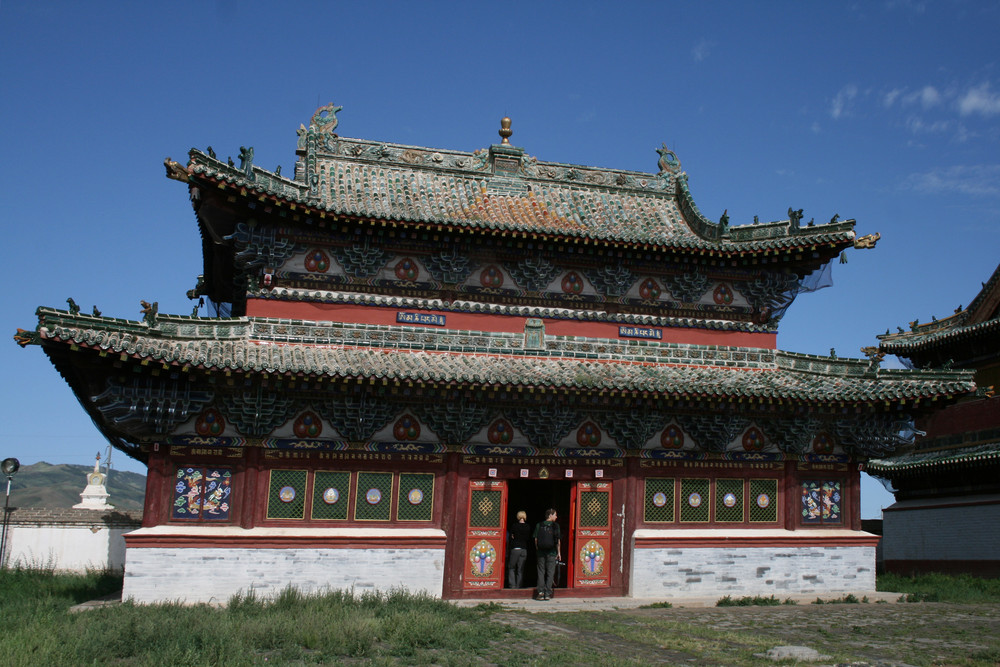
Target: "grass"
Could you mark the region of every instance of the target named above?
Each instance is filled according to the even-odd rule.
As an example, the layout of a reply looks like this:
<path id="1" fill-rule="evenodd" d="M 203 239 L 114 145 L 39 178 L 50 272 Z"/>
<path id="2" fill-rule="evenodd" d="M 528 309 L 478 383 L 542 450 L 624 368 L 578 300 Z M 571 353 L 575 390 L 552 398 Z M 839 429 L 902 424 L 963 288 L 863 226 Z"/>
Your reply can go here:
<path id="1" fill-rule="evenodd" d="M 97 573 L 85 575 L 58 575 L 45 571 L 0 570 L 0 612 L 8 629 L 0 635 L 0 655 L 9 656 L 9 665 L 63 664 L 188 665 L 241 665 L 297 662 L 318 664 L 353 660 L 360 664 L 409 664 L 462 665 L 475 664 L 521 632 L 504 624 L 487 622 L 494 607 L 460 608 L 440 600 L 399 592 L 353 596 L 343 592 L 307 597 L 290 588 L 273 600 L 262 600 L 252 595 L 234 597 L 225 608 L 168 604 L 138 606 L 130 603 L 74 614 L 67 612 L 70 606 L 118 590 L 122 577 Z"/>
<path id="2" fill-rule="evenodd" d="M 932 665 L 924 644 L 909 645 L 915 635 L 961 652 L 949 664 L 977 667 L 997 664 L 1000 656 L 994 613 L 988 605 L 1000 601 L 1000 581 L 958 577 L 879 578 L 879 588 L 896 591 L 911 599 L 938 598 L 981 605 L 967 611 L 947 612 L 962 618 L 941 629 L 938 608 L 931 607 L 907 621 L 905 612 L 923 609 L 920 605 L 899 605 L 890 628 L 877 623 L 878 616 L 858 616 L 867 605 L 856 605 L 859 612 L 832 611 L 842 622 L 820 623 L 828 614 L 801 616 L 807 609 L 782 611 L 778 598 L 761 596 L 719 600 L 719 606 L 766 606 L 774 609 L 731 616 L 718 609 L 712 619 L 657 603 L 640 609 L 599 612 L 555 612 L 532 615 L 504 610 L 496 604 L 468 608 L 400 591 L 356 596 L 341 592 L 307 596 L 290 588 L 269 601 L 251 594 L 233 597 L 225 608 L 168 604 L 139 606 L 127 603 L 74 614 L 69 607 L 119 590 L 121 573 L 56 574 L 46 569 L 0 570 L 0 614 L 7 630 L 0 634 L 0 651 L 8 665 L 64 664 L 177 665 L 331 664 L 362 665 L 573 665 L 600 662 L 603 667 L 629 667 L 650 664 L 721 664 L 750 667 L 769 663 L 756 656 L 782 643 L 805 643 L 844 662 L 865 654 L 863 647 L 877 647 L 914 665 Z M 847 596 L 830 602 L 868 602 Z"/>
<path id="3" fill-rule="evenodd" d="M 928 574 L 910 577 L 890 574 L 878 576 L 876 588 L 880 591 L 898 592 L 903 594 L 899 601 L 904 602 L 943 602 L 963 604 L 994 603 L 1000 602 L 1000 579 L 979 578 L 968 575 L 956 575 Z"/>
<path id="4" fill-rule="evenodd" d="M 761 596 L 746 596 L 739 598 L 733 598 L 727 595 L 716 602 L 716 607 L 751 606 L 777 606 L 783 604 L 795 604 L 794 600 L 788 599 L 783 603 L 774 596 L 765 597 Z"/>

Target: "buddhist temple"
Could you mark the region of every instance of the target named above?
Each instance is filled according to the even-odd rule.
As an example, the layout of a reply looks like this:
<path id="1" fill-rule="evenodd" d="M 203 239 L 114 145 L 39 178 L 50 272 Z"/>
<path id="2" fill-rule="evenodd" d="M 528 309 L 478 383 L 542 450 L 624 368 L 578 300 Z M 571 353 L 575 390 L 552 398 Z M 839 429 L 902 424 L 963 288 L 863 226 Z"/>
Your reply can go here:
<path id="1" fill-rule="evenodd" d="M 235 160 L 192 148 L 185 164 L 167 158 L 166 171 L 191 197 L 205 268 L 188 295 L 203 306 L 189 315 L 160 313 L 156 302 L 143 301 L 140 321 L 41 307 L 36 328 L 17 332 L 18 343 L 41 346 L 111 444 L 149 466 L 143 527 L 127 535 L 125 598 L 224 602 L 236 592 L 409 589 L 449 599 L 529 597 L 532 590 L 506 588 L 507 527 L 522 509 L 532 525 L 556 508 L 563 536 L 557 595 L 641 597 L 820 594 L 874 589 L 876 537 L 861 531 L 859 469 L 866 461 L 913 446 L 914 420 L 975 391 L 972 371 L 881 369 L 881 355 L 852 359 L 781 352 L 775 345 L 780 318 L 798 294 L 826 281 L 832 262 L 850 249 L 874 246 L 877 235 L 856 236 L 854 220 L 803 221 L 803 210 L 788 208 L 788 219 L 731 225 L 725 212 L 716 223 L 698 211 L 678 157 L 664 145 L 653 173 L 544 162 L 511 143 L 511 120 L 502 119 L 499 143 L 471 152 L 344 138 L 335 133 L 341 107 L 326 105 L 299 128 L 294 175 L 260 169 L 249 146 Z M 536 583 L 530 553 L 525 586 Z"/>
<path id="2" fill-rule="evenodd" d="M 951 316 L 922 323 L 914 321 L 906 328 L 879 336 L 881 352 L 898 356 L 912 368 L 964 369 L 974 372 L 978 392 L 963 397 L 960 401 L 918 421 L 918 428 L 926 432 L 913 450 L 867 462 L 867 471 L 885 480 L 897 501 L 883 512 L 885 568 L 889 571 L 907 575 L 925 572 L 965 573 L 993 577 L 1000 576 L 1000 538 L 995 528 L 1000 518 L 1000 397 L 995 393 L 1000 384 L 1000 265 L 967 307 L 958 306 Z"/>

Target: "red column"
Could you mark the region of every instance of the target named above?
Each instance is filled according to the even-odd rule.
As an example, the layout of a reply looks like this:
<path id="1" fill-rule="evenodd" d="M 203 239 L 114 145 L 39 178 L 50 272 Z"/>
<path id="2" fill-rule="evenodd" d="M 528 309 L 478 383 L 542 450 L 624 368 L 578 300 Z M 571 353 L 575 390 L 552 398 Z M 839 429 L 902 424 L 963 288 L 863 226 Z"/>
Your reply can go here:
<path id="1" fill-rule="evenodd" d="M 797 460 L 786 460 L 784 475 L 782 482 L 785 514 L 785 526 L 786 530 L 794 531 L 797 526 L 797 516 L 799 497 L 799 482 L 797 472 Z"/>
<path id="2" fill-rule="evenodd" d="M 164 506 L 164 478 L 169 477 L 168 462 L 165 454 L 166 446 L 157 443 L 153 445 L 148 458 L 142 527 L 152 527 L 166 522 L 167 518 L 163 516 Z"/>
<path id="3" fill-rule="evenodd" d="M 241 495 L 241 505 L 239 517 L 240 526 L 245 529 L 255 528 L 258 509 L 255 502 L 259 496 L 258 491 L 260 472 L 261 449 L 257 447 L 247 447 L 244 451 L 240 484 L 242 488 Z"/>

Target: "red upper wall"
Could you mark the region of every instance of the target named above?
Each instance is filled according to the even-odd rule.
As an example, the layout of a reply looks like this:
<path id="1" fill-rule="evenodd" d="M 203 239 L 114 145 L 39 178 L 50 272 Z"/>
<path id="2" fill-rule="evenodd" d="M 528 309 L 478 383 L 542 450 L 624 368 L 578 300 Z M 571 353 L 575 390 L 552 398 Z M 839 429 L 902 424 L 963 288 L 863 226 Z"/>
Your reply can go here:
<path id="1" fill-rule="evenodd" d="M 398 326 L 397 313 L 415 311 L 405 308 L 394 308 L 358 305 L 247 299 L 247 316 Z M 776 333 L 752 333 L 736 331 L 716 331 L 694 328 L 668 327 L 641 327 L 661 330 L 662 338 L 657 342 L 670 343 L 776 349 Z M 419 311 L 423 314 L 441 316 L 447 323 L 441 329 L 522 333 L 528 317 L 519 316 L 441 311 Z M 546 335 L 615 339 L 626 338 L 619 335 L 620 324 L 605 322 L 587 322 L 544 318 Z"/>

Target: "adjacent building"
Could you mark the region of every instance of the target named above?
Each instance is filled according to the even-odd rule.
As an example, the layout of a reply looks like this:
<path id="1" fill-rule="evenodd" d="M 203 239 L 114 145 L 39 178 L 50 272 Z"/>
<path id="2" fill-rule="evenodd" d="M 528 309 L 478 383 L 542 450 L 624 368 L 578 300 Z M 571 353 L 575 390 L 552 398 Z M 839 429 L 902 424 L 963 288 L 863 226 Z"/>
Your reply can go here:
<path id="1" fill-rule="evenodd" d="M 920 421 L 918 426 L 927 432 L 914 450 L 892 457 L 869 461 L 868 472 L 886 480 L 897 501 L 884 511 L 884 553 L 886 570 L 903 574 L 927 572 L 964 573 L 1000 577 L 1000 534 L 995 527 L 1000 519 L 1000 397 L 995 393 L 1000 384 L 1000 265 L 967 307 L 959 306 L 950 317 L 925 323 L 911 322 L 908 329 L 879 336 L 881 352 L 897 355 L 914 368 L 956 368 L 974 371 L 978 392 Z"/>

